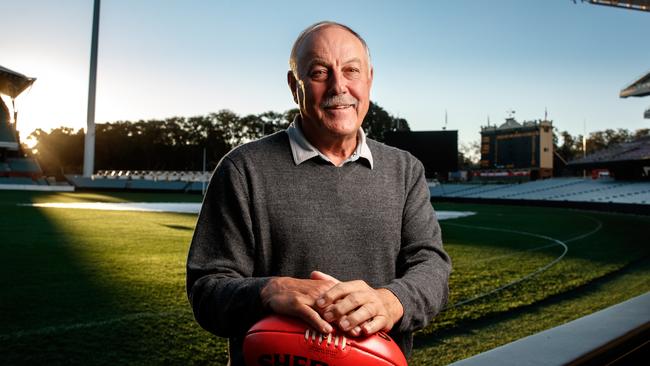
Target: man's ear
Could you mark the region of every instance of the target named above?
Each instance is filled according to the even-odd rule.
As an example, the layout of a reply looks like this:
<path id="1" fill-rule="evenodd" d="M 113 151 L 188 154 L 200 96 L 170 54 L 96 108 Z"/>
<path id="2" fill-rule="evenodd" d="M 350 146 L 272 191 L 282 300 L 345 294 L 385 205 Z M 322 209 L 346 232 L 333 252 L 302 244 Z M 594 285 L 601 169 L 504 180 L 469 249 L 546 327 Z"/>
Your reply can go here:
<path id="1" fill-rule="evenodd" d="M 298 84 L 294 74 L 292 70 L 287 71 L 287 78 L 288 84 L 292 94 L 294 102 L 299 105 L 298 95 L 297 86 Z"/>

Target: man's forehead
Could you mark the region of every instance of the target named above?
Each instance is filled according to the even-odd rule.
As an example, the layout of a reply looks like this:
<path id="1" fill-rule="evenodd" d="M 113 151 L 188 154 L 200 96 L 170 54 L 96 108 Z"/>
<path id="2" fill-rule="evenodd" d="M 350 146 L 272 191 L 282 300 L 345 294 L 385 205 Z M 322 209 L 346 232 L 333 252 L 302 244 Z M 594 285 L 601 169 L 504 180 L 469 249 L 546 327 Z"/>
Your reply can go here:
<path id="1" fill-rule="evenodd" d="M 346 29 L 335 25 L 328 25 L 314 31 L 305 38 L 298 49 L 297 56 L 299 63 L 316 61 L 323 58 L 323 56 L 328 55 L 334 50 L 346 56 L 344 61 L 364 61 L 368 61 L 367 53 L 364 45 L 360 39 Z"/>

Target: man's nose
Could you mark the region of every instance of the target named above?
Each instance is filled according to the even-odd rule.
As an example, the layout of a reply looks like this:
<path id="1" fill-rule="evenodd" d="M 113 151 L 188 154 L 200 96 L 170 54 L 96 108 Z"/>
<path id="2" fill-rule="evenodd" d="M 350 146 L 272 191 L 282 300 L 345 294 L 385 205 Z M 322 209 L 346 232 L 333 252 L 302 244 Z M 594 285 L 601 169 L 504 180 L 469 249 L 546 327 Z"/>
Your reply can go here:
<path id="1" fill-rule="evenodd" d="M 338 70 L 334 70 L 331 74 L 331 76 L 329 80 L 330 84 L 329 86 L 329 90 L 332 95 L 336 95 L 343 94 L 347 92 L 346 80 L 342 72 Z"/>

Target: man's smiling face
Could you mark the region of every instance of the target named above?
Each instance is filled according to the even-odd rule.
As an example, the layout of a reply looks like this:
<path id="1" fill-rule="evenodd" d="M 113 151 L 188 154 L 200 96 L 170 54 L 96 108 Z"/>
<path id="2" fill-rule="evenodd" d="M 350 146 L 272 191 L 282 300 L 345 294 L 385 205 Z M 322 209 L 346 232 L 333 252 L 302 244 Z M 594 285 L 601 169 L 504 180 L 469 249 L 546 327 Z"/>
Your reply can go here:
<path id="1" fill-rule="evenodd" d="M 369 107 L 369 95 L 372 82 L 372 73 L 366 49 L 359 39 L 347 30 L 337 26 L 324 26 L 308 36 L 297 50 L 298 80 L 289 76 L 294 98 L 299 104 L 303 122 L 321 133 L 342 137 L 356 136 Z"/>

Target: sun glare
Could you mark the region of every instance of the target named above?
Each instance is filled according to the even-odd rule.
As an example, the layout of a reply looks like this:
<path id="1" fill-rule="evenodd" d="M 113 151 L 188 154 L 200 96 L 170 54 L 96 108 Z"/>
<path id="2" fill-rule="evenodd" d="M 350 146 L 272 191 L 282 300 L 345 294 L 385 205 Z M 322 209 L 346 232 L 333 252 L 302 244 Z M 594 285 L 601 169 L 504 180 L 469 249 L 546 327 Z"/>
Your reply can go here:
<path id="1" fill-rule="evenodd" d="M 32 153 L 36 154 L 38 151 L 35 147 L 38 142 L 35 138 L 30 135 L 27 138 L 21 139 L 22 143 L 24 143 L 27 147 L 27 148 L 31 149 Z"/>

